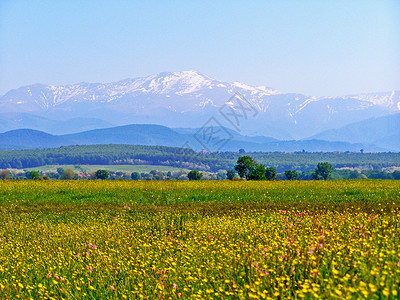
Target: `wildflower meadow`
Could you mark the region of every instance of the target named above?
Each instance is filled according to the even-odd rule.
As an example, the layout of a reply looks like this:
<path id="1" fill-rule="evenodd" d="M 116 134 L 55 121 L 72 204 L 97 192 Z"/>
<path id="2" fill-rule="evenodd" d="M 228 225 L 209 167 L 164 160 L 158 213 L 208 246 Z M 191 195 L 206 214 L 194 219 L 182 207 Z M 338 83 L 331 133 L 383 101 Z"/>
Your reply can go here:
<path id="1" fill-rule="evenodd" d="M 400 299 L 400 181 L 349 180 L 345 181 L 291 182 L 254 182 L 210 181 L 204 182 L 96 181 L 0 181 L 0 298 L 7 299 L 282 299 Z"/>

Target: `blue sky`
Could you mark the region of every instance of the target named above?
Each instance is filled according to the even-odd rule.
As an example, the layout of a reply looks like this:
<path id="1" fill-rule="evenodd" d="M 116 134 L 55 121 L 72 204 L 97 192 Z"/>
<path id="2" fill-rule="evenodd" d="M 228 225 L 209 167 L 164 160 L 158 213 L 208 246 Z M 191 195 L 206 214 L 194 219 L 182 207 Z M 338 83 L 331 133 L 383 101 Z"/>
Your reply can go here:
<path id="1" fill-rule="evenodd" d="M 400 89 L 400 1 L 337 0 L 327 1 L 171 1 L 35 1 L 1 0 L 0 5 L 0 95 L 13 88 L 35 83 L 58 84 L 82 82 L 109 82 L 167 71 L 196 70 L 213 78 L 225 81 L 239 81 L 253 85 L 264 85 L 275 88 L 283 92 L 296 92 L 308 95 L 329 96 Z"/>

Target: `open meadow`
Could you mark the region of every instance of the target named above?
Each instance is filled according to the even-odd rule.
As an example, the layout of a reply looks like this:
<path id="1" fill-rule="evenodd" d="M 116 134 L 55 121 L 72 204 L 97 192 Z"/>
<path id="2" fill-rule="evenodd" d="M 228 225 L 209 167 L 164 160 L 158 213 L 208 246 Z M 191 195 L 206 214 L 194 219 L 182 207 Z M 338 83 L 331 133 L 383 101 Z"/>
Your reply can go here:
<path id="1" fill-rule="evenodd" d="M 384 180 L 350 180 L 346 181 L 286 181 L 282 182 L 210 181 L 189 182 L 171 181 L 0 181 L 0 298 L 9 299 L 140 299 L 214 299 L 218 298 L 231 299 L 400 299 L 400 181 Z"/>

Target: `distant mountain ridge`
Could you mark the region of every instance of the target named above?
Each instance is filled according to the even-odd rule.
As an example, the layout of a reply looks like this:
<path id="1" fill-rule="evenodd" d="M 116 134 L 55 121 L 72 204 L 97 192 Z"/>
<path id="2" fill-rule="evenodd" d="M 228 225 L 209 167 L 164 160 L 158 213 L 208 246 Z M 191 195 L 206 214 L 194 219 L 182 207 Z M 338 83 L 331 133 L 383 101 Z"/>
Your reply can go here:
<path id="1" fill-rule="evenodd" d="M 93 130 L 73 134 L 59 135 L 53 135 L 40 131 L 28 129 L 22 129 L 10 131 L 0 134 L 0 149 L 6 150 L 19 149 L 50 148 L 73 145 L 117 144 L 140 145 L 150 145 L 167 146 L 189 148 L 200 152 L 204 147 L 203 143 L 199 142 L 198 131 L 193 131 L 182 129 L 176 131 L 167 127 L 158 125 L 151 125 L 135 124 L 109 128 Z M 358 144 L 343 142 L 331 142 L 313 139 L 314 140 L 293 141 L 281 141 L 265 137 L 249 137 L 230 131 L 230 138 L 224 143 L 211 148 L 211 151 L 237 151 L 242 148 L 248 151 L 261 151 L 265 152 L 282 151 L 286 151 L 291 152 L 304 150 L 310 152 L 315 152 L 324 151 L 328 152 L 337 151 L 359 151 L 362 147 L 366 151 L 385 151 L 386 149 L 371 145 Z"/>
<path id="2" fill-rule="evenodd" d="M 392 151 L 400 151 L 400 113 L 382 117 L 369 119 L 351 124 L 338 129 L 334 129 L 321 132 L 309 138 L 310 139 L 319 139 L 329 141 L 338 141 L 356 143 L 363 143 L 379 145 L 380 147 L 388 149 Z"/>
<path id="3" fill-rule="evenodd" d="M 80 117 L 64 120 L 54 120 L 32 114 L 24 113 L 0 113 L 0 133 L 17 129 L 27 128 L 47 132 L 53 134 L 63 134 L 76 133 L 88 130 L 112 127 L 115 126 L 108 122 L 95 118 Z"/>
<path id="4" fill-rule="evenodd" d="M 196 71 L 185 71 L 181 72 L 166 72 L 144 77 L 123 80 L 111 83 L 82 83 L 56 86 L 37 84 L 23 87 L 9 91 L 0 98 L 0 112 L 28 113 L 51 119 L 63 120 L 75 118 L 92 118 L 104 120 L 108 123 L 118 125 L 133 124 L 158 124 L 170 127 L 200 127 L 212 116 L 216 117 L 223 126 L 230 127 L 229 123 L 221 114 L 220 110 L 224 105 L 237 110 L 234 104 L 229 101 L 236 92 L 244 96 L 257 112 L 256 116 L 249 116 L 241 120 L 240 128 L 232 128 L 240 131 L 247 135 L 269 136 L 278 139 L 303 139 L 325 130 L 333 129 L 370 118 L 383 116 L 400 112 L 400 91 L 354 95 L 339 97 L 311 97 L 300 94 L 283 93 L 271 88 L 260 86 L 256 87 L 237 82 L 229 83 L 213 79 Z"/>

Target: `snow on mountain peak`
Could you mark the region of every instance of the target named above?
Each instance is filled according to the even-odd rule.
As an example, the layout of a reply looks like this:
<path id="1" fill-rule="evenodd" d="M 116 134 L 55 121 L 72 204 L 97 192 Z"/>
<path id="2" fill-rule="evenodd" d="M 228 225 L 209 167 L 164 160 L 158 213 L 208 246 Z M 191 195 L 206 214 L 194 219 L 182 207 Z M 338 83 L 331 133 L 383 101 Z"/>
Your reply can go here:
<path id="1" fill-rule="evenodd" d="M 138 78 L 125 80 L 115 83 L 119 87 L 118 90 L 124 90 L 127 92 L 141 92 L 149 94 L 158 94 L 162 95 L 176 93 L 181 95 L 195 92 L 201 89 L 208 87 L 214 81 L 206 76 L 194 71 L 182 71 L 180 72 L 165 72 Z"/>
<path id="2" fill-rule="evenodd" d="M 152 90 L 161 94 L 165 94 L 175 92 L 180 95 L 192 93 L 204 88 L 206 88 L 212 84 L 213 80 L 197 72 L 193 71 L 184 71 L 180 72 L 162 73 L 150 77 L 151 79 L 149 86 Z"/>
<path id="3" fill-rule="evenodd" d="M 232 84 L 233 86 L 247 91 L 250 92 L 250 95 L 266 96 L 269 95 L 275 95 L 282 94 L 278 91 L 264 86 L 260 86 L 254 87 L 243 83 L 237 82 L 233 82 Z"/>
<path id="4" fill-rule="evenodd" d="M 387 107 L 391 108 L 395 110 L 400 110 L 400 91 L 393 91 L 390 93 L 385 92 L 377 93 L 367 93 L 356 95 L 347 96 L 352 98 L 370 103 L 371 105 L 375 105 Z"/>
<path id="5" fill-rule="evenodd" d="M 97 104 L 108 103 L 125 110 L 130 107 L 133 113 L 146 111 L 151 112 L 157 109 L 165 109 L 178 112 L 200 111 L 206 108 L 213 108 L 220 107 L 228 101 L 232 95 L 238 92 L 255 105 L 262 113 L 271 113 L 285 107 L 285 114 L 295 118 L 305 113 L 305 108 L 315 107 L 319 103 L 330 101 L 329 107 L 333 107 L 332 102 L 337 103 L 334 109 L 366 109 L 370 107 L 378 106 L 393 112 L 398 112 L 400 108 L 400 92 L 366 94 L 341 97 L 307 97 L 300 95 L 283 94 L 276 90 L 263 86 L 253 86 L 239 82 L 230 83 L 216 80 L 195 71 L 181 71 L 179 72 L 165 72 L 148 76 L 108 83 L 81 83 L 57 86 L 33 85 L 10 91 L 0 99 L 0 108 L 4 111 L 15 111 L 24 110 L 28 111 L 45 110 L 49 111 L 56 108 L 67 109 L 77 103 Z"/>

